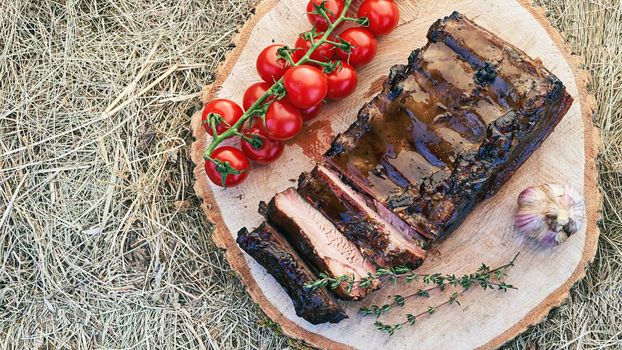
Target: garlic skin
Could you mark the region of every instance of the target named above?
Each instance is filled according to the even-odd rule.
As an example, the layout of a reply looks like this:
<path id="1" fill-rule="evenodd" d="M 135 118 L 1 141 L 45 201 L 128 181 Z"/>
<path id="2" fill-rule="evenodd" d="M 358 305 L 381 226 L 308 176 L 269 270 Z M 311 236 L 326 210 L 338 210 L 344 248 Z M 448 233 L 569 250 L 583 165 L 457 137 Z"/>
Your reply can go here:
<path id="1" fill-rule="evenodd" d="M 537 240 L 541 245 L 552 246 L 562 243 L 571 235 L 579 231 L 584 224 L 585 212 L 584 198 L 575 190 L 570 185 L 546 184 L 525 189 L 518 197 L 518 209 L 515 216 L 515 225 L 520 233 Z"/>

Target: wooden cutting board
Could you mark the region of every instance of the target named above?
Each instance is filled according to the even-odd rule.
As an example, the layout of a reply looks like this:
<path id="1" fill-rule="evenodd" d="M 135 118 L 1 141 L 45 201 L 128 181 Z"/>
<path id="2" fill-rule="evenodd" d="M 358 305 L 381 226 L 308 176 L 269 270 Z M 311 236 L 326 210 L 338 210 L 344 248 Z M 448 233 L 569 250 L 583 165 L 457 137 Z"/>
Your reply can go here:
<path id="1" fill-rule="evenodd" d="M 596 104 L 586 91 L 587 77 L 558 33 L 551 27 L 543 12 L 522 1 L 502 0 L 442 1 L 434 0 L 397 1 L 401 11 L 401 24 L 393 34 L 380 40 L 377 59 L 360 71 L 360 84 L 355 94 L 346 100 L 329 104 L 320 117 L 307 125 L 302 135 L 289 144 L 282 159 L 272 166 L 255 168 L 246 183 L 234 189 L 224 190 L 211 186 L 203 170 L 202 152 L 209 140 L 200 126 L 200 113 L 193 117 L 192 124 L 196 141 L 193 145 L 192 156 L 196 165 L 196 192 L 203 200 L 205 213 L 216 225 L 214 241 L 226 251 L 227 259 L 243 281 L 252 297 L 269 317 L 280 324 L 285 334 L 321 348 L 340 349 L 455 349 L 496 348 L 543 319 L 553 307 L 560 304 L 568 295 L 569 289 L 585 275 L 586 266 L 594 257 L 599 233 L 597 225 L 601 200 L 597 187 L 596 157 L 601 139 L 590 122 Z M 376 331 L 371 317 L 361 318 L 357 313 L 359 306 L 385 302 L 391 295 L 404 294 L 407 287 L 383 288 L 361 303 L 342 303 L 351 318 L 340 323 L 315 326 L 296 316 L 290 299 L 270 275 L 239 249 L 235 242 L 236 232 L 244 226 L 253 228 L 262 221 L 256 210 L 259 202 L 268 200 L 276 193 L 295 185 L 295 180 L 301 172 L 310 170 L 336 134 L 343 131 L 353 122 L 360 107 L 378 92 L 392 65 L 405 62 L 410 52 L 426 43 L 426 31 L 435 20 L 451 14 L 456 9 L 479 24 L 535 57 L 540 57 L 544 64 L 565 83 L 575 102 L 568 114 L 545 143 L 517 172 L 495 197 L 478 206 L 465 222 L 447 241 L 443 242 L 420 269 L 421 273 L 439 272 L 460 274 L 474 272 L 482 262 L 495 267 L 509 261 L 517 252 L 521 253 L 507 280 L 520 289 L 504 293 L 472 289 L 461 300 L 462 307 L 450 306 L 438 310 L 435 315 L 421 319 L 417 325 L 397 333 L 391 337 Z M 205 89 L 203 100 L 208 101 L 216 97 L 227 98 L 240 102 L 245 88 L 259 79 L 255 71 L 255 58 L 264 47 L 275 42 L 292 45 L 298 33 L 309 29 L 304 10 L 307 0 L 264 0 L 257 5 L 255 15 L 243 28 L 236 41 L 236 46 L 218 72 L 215 83 Z M 588 225 L 564 244 L 552 249 L 542 249 L 516 235 L 512 222 L 518 194 L 527 186 L 553 182 L 570 184 L 585 194 Z M 404 314 L 400 312 L 383 320 L 394 323 Z"/>

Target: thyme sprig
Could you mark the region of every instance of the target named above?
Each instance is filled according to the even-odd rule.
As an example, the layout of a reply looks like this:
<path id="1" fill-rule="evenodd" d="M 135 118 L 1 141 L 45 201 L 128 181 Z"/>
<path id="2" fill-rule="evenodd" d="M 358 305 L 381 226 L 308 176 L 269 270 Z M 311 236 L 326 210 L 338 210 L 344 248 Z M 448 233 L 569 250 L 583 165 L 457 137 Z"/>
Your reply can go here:
<path id="1" fill-rule="evenodd" d="M 412 314 L 410 313 L 406 314 L 405 320 L 394 324 L 388 324 L 378 320 L 374 324 L 376 327 L 376 329 L 391 336 L 397 331 L 401 329 L 406 325 L 415 325 L 418 319 L 424 316 L 429 315 L 433 315 L 436 311 L 438 309 L 446 305 L 455 304 L 460 306 L 458 298 L 464 295 L 468 289 L 464 289 L 460 292 L 453 292 L 450 298 L 434 306 L 428 306 L 426 310 L 421 312 L 417 314 Z"/>
<path id="2" fill-rule="evenodd" d="M 408 299 L 415 298 L 430 298 L 430 291 L 437 290 L 444 291 L 447 286 L 456 287 L 461 287 L 462 291 L 454 291 L 449 298 L 440 303 L 433 306 L 429 306 L 426 310 L 416 314 L 406 313 L 404 321 L 393 324 L 388 324 L 378 320 L 374 324 L 378 330 L 391 336 L 406 325 L 415 325 L 418 319 L 426 315 L 432 315 L 440 308 L 446 305 L 456 305 L 461 306 L 459 299 L 461 297 L 474 286 L 478 286 L 486 290 L 497 290 L 505 292 L 511 289 L 518 289 L 512 285 L 505 283 L 502 279 L 507 276 L 506 271 L 513 266 L 518 256 L 518 253 L 509 263 L 491 270 L 487 265 L 483 264 L 475 273 L 463 275 L 459 278 L 453 275 L 443 275 L 438 274 L 426 275 L 427 279 L 422 282 L 427 283 L 435 283 L 435 286 L 412 293 L 406 296 L 397 295 L 393 297 L 393 302 L 382 305 L 372 305 L 368 307 L 362 307 L 359 312 L 364 316 L 374 315 L 377 318 L 393 309 L 396 306 L 404 307 Z"/>
<path id="3" fill-rule="evenodd" d="M 516 287 L 503 281 L 508 269 L 514 266 L 519 254 L 516 254 L 511 261 L 499 267 L 492 269 L 483 263 L 476 272 L 459 276 L 452 274 L 443 274 L 439 273 L 429 274 L 417 274 L 412 269 L 405 266 L 377 270 L 376 274 L 370 274 L 364 278 L 356 280 L 351 275 L 332 277 L 324 273 L 320 275 L 320 279 L 305 285 L 305 288 L 316 289 L 324 287 L 334 290 L 339 287 L 344 287 L 349 290 L 355 287 L 368 289 L 375 280 L 397 284 L 399 280 L 409 284 L 420 282 L 431 286 L 424 289 L 419 289 L 407 295 L 395 295 L 390 302 L 380 305 L 375 304 L 360 308 L 359 312 L 364 316 L 374 316 L 378 318 L 397 307 L 403 308 L 408 300 L 417 298 L 430 299 L 430 293 L 437 290 L 442 292 L 449 288 L 461 288 L 461 291 L 454 291 L 449 298 L 434 306 L 430 306 L 424 311 L 417 314 L 407 314 L 404 321 L 393 324 L 386 324 L 379 320 L 374 323 L 379 331 L 392 335 L 406 325 L 414 325 L 420 317 L 434 314 L 438 308 L 448 305 L 455 304 L 460 306 L 459 298 L 463 296 L 467 291 L 474 287 L 480 287 L 485 290 L 496 290 L 505 292 Z"/>
<path id="4" fill-rule="evenodd" d="M 491 277 L 498 280 L 506 276 L 506 270 L 513 266 L 519 254 L 517 254 L 511 261 L 504 265 L 491 270 L 488 266 L 484 264 L 474 273 L 458 277 L 453 274 L 443 274 L 439 273 L 429 274 L 421 274 L 415 273 L 413 269 L 406 266 L 398 266 L 390 268 L 379 268 L 375 274 L 370 274 L 366 277 L 356 280 L 350 275 L 346 275 L 334 277 L 324 273 L 319 274 L 320 279 L 316 280 L 305 285 L 306 288 L 315 290 L 322 287 L 326 287 L 334 290 L 342 284 L 349 288 L 357 287 L 365 289 L 369 289 L 375 281 L 389 282 L 394 285 L 401 280 L 409 284 L 416 282 L 422 282 L 426 284 L 433 284 L 437 286 L 434 289 L 444 290 L 447 285 L 456 286 L 460 285 L 465 288 L 469 288 L 472 284 L 477 283 L 481 285 L 484 289 L 489 288 L 500 287 L 500 284 L 491 282 Z"/>

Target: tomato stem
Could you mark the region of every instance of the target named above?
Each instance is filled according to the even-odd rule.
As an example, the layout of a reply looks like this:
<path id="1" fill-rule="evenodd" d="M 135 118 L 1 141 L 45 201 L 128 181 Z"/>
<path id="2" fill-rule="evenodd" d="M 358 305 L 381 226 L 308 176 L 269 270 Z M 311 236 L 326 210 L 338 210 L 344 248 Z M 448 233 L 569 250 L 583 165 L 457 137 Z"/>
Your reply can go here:
<path id="1" fill-rule="evenodd" d="M 215 133 L 215 127 L 213 128 L 214 132 L 213 137 L 204 153 L 204 159 L 212 161 L 211 155 L 216 148 L 225 140 L 231 137 L 240 135 L 240 131 L 243 125 L 253 116 L 259 114 L 265 122 L 265 110 L 264 103 L 270 96 L 274 95 L 279 96 L 283 95 L 283 77 L 277 81 L 249 108 L 244 113 L 238 121 L 227 130 L 220 134 Z M 325 10 L 320 6 L 319 10 L 319 14 L 325 18 L 330 25 L 320 38 L 311 42 L 311 46 L 304 56 L 299 59 L 297 63 L 293 63 L 290 55 L 288 51 L 289 63 L 294 67 L 315 61 L 310 59 L 311 55 L 323 44 L 327 42 L 340 47 L 344 45 L 343 43 L 336 43 L 329 40 L 330 36 L 341 23 L 347 20 L 354 20 L 346 15 L 347 11 L 352 4 L 352 0 L 345 0 L 344 8 L 339 17 L 333 21 L 331 21 Z M 223 179 L 232 171 L 226 167 L 218 167 L 218 171 L 223 175 Z M 224 174 L 220 170 L 229 173 Z"/>
<path id="2" fill-rule="evenodd" d="M 248 171 L 246 169 L 240 170 L 233 167 L 229 162 L 216 159 L 208 159 L 216 165 L 216 169 L 221 175 L 222 187 L 226 189 L 226 180 L 227 176 L 232 175 L 238 175 Z"/>
<path id="3" fill-rule="evenodd" d="M 292 66 L 294 66 L 294 62 L 291 53 L 294 51 L 287 46 L 285 46 L 283 47 L 278 49 L 278 57 L 285 59 L 288 64 Z"/>
<path id="4" fill-rule="evenodd" d="M 313 63 L 322 67 L 323 71 L 328 74 L 334 71 L 339 67 L 341 66 L 341 62 L 339 61 L 334 61 L 324 62 L 312 59 L 308 59 L 308 63 Z"/>
<path id="5" fill-rule="evenodd" d="M 369 20 L 367 17 L 353 18 L 351 17 L 347 17 L 343 19 L 346 21 L 350 21 L 353 22 L 362 26 L 369 26 Z"/>
<path id="6" fill-rule="evenodd" d="M 317 65 L 319 65 L 323 67 L 328 67 L 332 65 L 328 62 L 324 62 L 313 59 L 309 59 L 308 62 L 309 63 L 313 63 Z"/>
<path id="7" fill-rule="evenodd" d="M 336 48 L 338 48 L 343 50 L 344 51 L 348 52 L 351 50 L 352 46 L 350 43 L 342 41 L 341 42 L 337 42 L 328 40 L 325 42 L 331 44 Z"/>
<path id="8" fill-rule="evenodd" d="M 236 135 L 243 139 L 250 144 L 256 149 L 261 149 L 262 145 L 263 147 L 263 143 L 262 141 L 258 136 L 254 135 L 250 137 L 244 134 L 238 132 Z"/>

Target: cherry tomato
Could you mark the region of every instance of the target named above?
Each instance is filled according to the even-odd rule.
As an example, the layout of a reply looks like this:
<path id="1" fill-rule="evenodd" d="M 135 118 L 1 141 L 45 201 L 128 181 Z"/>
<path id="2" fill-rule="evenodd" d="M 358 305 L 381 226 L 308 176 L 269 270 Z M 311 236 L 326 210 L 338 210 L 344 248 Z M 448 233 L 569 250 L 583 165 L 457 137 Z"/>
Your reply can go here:
<path id="1" fill-rule="evenodd" d="M 223 181 L 223 175 L 218 171 L 221 170 L 226 171 L 226 166 L 221 165 L 217 165 L 210 160 L 206 160 L 205 165 L 206 174 L 213 183 L 222 187 L 235 187 L 244 181 L 248 176 L 250 169 L 250 165 L 247 157 L 243 152 L 236 148 L 228 146 L 223 146 L 213 151 L 211 155 L 213 159 L 218 160 L 226 164 L 230 167 L 232 172 L 239 172 L 238 174 L 232 173 L 225 175 L 224 184 Z"/>
<path id="2" fill-rule="evenodd" d="M 369 21 L 369 26 L 366 28 L 375 35 L 378 36 L 386 35 L 390 33 L 397 27 L 400 17 L 400 13 L 398 7 L 393 0 L 365 0 L 358 10 L 357 17 L 366 17 Z"/>
<path id="3" fill-rule="evenodd" d="M 301 110 L 300 109 L 301 115 L 304 121 L 308 121 L 313 119 L 318 116 L 321 112 L 323 108 L 324 102 L 320 102 L 320 103 L 312 107 L 305 109 Z"/>
<path id="4" fill-rule="evenodd" d="M 274 101 L 268 108 L 265 118 L 265 125 L 260 120 L 259 126 L 263 134 L 272 140 L 281 141 L 285 141 L 294 138 L 301 130 L 303 122 L 301 114 L 299 110 L 287 101 L 283 100 L 278 101 Z"/>
<path id="5" fill-rule="evenodd" d="M 299 109 L 300 112 L 303 120 L 305 122 L 313 119 L 319 115 L 323 109 L 324 105 L 324 101 L 323 101 L 318 104 L 309 108 L 305 109 Z"/>
<path id="6" fill-rule="evenodd" d="M 292 58 L 294 62 L 294 63 L 298 63 L 302 58 L 305 54 L 306 53 L 301 50 L 295 50 L 292 54 Z"/>
<path id="7" fill-rule="evenodd" d="M 351 51 L 350 53 L 338 48 L 336 54 L 342 61 L 347 62 L 354 66 L 360 66 L 369 63 L 375 57 L 377 50 L 377 41 L 373 34 L 367 29 L 360 27 L 346 29 L 340 36 L 341 38 L 351 44 Z"/>
<path id="8" fill-rule="evenodd" d="M 316 11 L 314 5 L 320 5 L 324 2 L 325 7 L 327 10 L 328 17 L 330 18 L 331 22 L 336 20 L 340 16 L 343 11 L 344 7 L 344 0 L 311 0 L 307 6 L 307 16 L 310 23 L 315 26 L 317 32 L 323 32 L 327 30 L 329 26 L 329 24 L 324 17 L 318 14 L 311 14 Z"/>
<path id="9" fill-rule="evenodd" d="M 261 142 L 261 147 L 257 148 L 250 142 L 243 138 L 242 137 L 241 146 L 242 150 L 247 157 L 251 160 L 261 164 L 267 164 L 275 161 L 283 154 L 284 148 L 284 143 L 281 141 L 274 141 L 269 139 L 261 133 L 259 128 L 254 127 L 244 132 L 244 135 L 250 138 L 258 137 Z"/>
<path id="10" fill-rule="evenodd" d="M 279 44 L 269 46 L 262 51 L 259 55 L 256 62 L 256 68 L 259 75 L 266 83 L 273 83 L 281 78 L 290 67 L 289 63 L 285 60 L 281 58 L 278 58 L 278 50 L 284 46 Z"/>
<path id="11" fill-rule="evenodd" d="M 203 127 L 207 133 L 213 136 L 213 132 L 211 126 L 206 123 L 207 118 L 210 113 L 214 113 L 220 115 L 224 121 L 217 125 L 216 130 L 218 134 L 221 134 L 227 130 L 239 120 L 244 113 L 240 106 L 231 100 L 223 99 L 217 99 L 205 104 L 202 115 Z"/>
<path id="12" fill-rule="evenodd" d="M 323 43 L 311 54 L 310 58 L 317 61 L 326 62 L 330 61 L 334 56 L 335 51 L 333 45 L 328 43 Z M 295 47 L 300 50 L 295 51 L 296 62 L 305 55 L 312 45 L 310 41 L 300 37 L 296 40 Z M 320 35 L 315 38 L 315 40 L 319 40 L 322 36 Z"/>
<path id="13" fill-rule="evenodd" d="M 327 75 L 328 85 L 328 89 L 327 98 L 332 99 L 342 99 L 352 94 L 356 88 L 358 83 L 358 75 L 354 67 L 347 63 L 342 63 L 341 67 L 338 66 L 335 70 Z"/>
<path id="14" fill-rule="evenodd" d="M 247 110 L 261 97 L 271 88 L 271 84 L 264 82 L 257 82 L 249 87 L 245 92 L 243 98 L 243 106 L 244 110 Z"/>
<path id="15" fill-rule="evenodd" d="M 289 69 L 284 76 L 284 84 L 288 99 L 294 106 L 300 109 L 306 109 L 314 106 L 320 103 L 326 96 L 328 89 L 328 85 L 326 77 L 322 71 L 312 66 L 306 65 L 301 65 L 296 67 Z"/>

